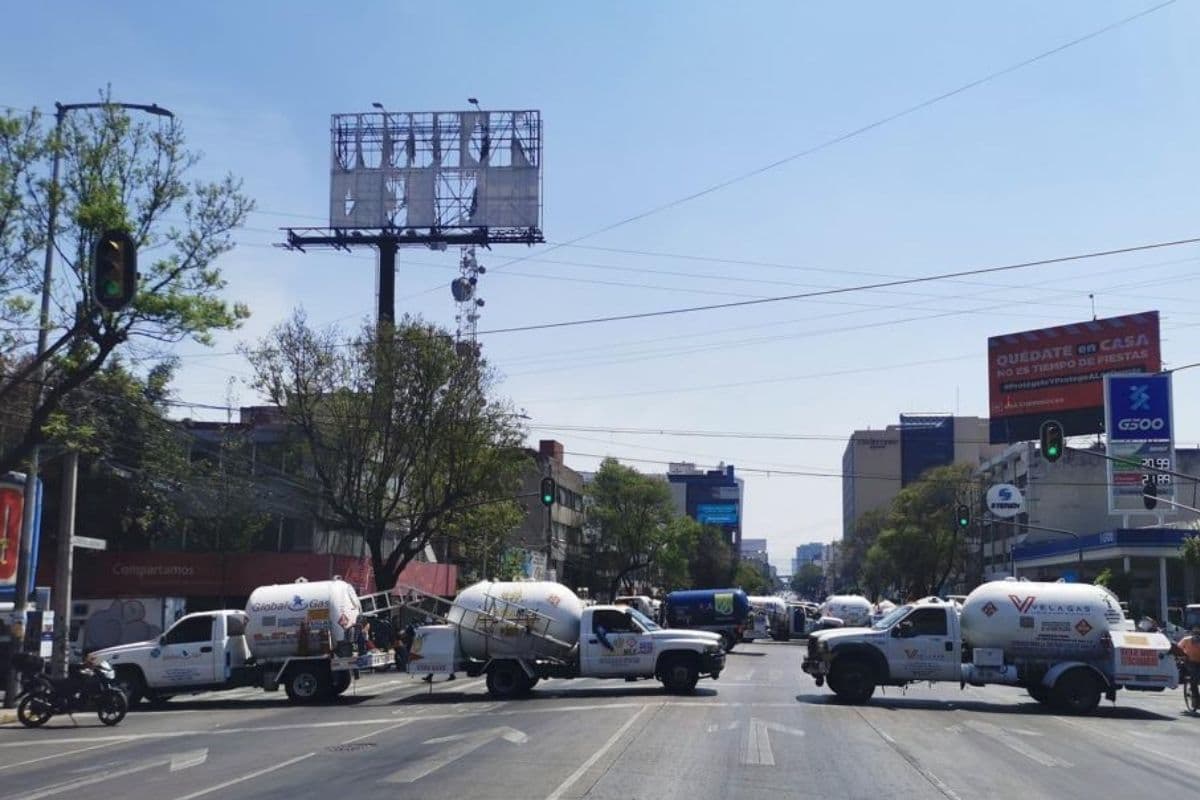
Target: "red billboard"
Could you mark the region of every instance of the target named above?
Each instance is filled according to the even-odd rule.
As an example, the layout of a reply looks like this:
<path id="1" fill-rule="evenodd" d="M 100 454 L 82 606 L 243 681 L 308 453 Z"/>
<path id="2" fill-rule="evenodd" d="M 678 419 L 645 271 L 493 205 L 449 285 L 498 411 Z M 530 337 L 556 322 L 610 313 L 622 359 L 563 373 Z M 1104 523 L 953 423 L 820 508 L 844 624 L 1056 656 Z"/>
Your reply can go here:
<path id="1" fill-rule="evenodd" d="M 1157 310 L 1141 313 L 990 337 L 988 347 L 990 439 L 992 443 L 1007 443 L 1036 439 L 1042 421 L 1053 418 L 1063 424 L 1067 436 L 1102 432 L 1103 428 L 1103 374 L 1118 372 L 1158 372 L 1161 368 L 1159 318 Z"/>

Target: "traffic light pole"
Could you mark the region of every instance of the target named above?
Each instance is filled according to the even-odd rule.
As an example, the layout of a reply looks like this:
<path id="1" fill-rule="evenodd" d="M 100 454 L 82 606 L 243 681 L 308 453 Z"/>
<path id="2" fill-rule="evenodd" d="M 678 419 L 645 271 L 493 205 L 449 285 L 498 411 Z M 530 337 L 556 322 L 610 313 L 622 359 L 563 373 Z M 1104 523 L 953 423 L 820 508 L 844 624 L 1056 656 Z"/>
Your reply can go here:
<path id="1" fill-rule="evenodd" d="M 67 114 L 73 110 L 117 107 L 128 110 L 138 110 L 160 116 L 174 118 L 171 112 L 154 104 L 95 103 L 64 104 L 55 102 L 56 116 L 51 180 L 47 209 L 46 240 L 37 344 L 35 359 L 38 365 L 34 378 L 34 400 L 31 416 L 35 416 L 42 399 L 45 379 L 45 356 L 50 325 L 51 284 L 53 277 L 53 263 L 59 196 L 59 187 L 62 149 L 62 131 Z M 22 530 L 19 549 L 14 602 L 14 615 L 23 638 L 29 597 L 33 587 L 32 550 L 32 534 L 37 502 L 37 484 L 40 467 L 40 445 L 35 444 L 30 455 L 24 490 Z M 15 670 L 10 670 L 5 695 L 5 707 L 14 706 L 19 686 Z"/>

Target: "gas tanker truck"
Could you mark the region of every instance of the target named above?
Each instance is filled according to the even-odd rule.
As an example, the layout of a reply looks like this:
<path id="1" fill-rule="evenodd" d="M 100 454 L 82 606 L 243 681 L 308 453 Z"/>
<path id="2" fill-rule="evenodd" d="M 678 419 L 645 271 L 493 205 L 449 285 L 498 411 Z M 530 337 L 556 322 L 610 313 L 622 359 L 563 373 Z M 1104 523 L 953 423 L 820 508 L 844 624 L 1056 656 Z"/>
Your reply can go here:
<path id="1" fill-rule="evenodd" d="M 173 695 L 254 686 L 273 692 L 282 685 L 291 701 L 301 703 L 338 696 L 351 685 L 355 656 L 352 632 L 361 611 L 361 602 L 349 583 L 337 579 L 257 587 L 249 596 L 245 610 L 226 609 L 184 615 L 158 638 L 94 651 L 93 656 L 109 661 L 132 706 L 144 697 L 152 702 L 164 700 Z"/>
<path id="2" fill-rule="evenodd" d="M 621 605 L 585 606 L 569 588 L 553 582 L 484 582 L 466 588 L 439 614 L 446 623 L 417 628 L 406 668 L 413 675 L 465 672 L 471 677 L 485 675 L 489 695 L 501 700 L 527 695 L 540 680 L 551 678 L 658 678 L 670 693 L 690 693 L 702 675 L 717 679 L 725 664 L 718 634 L 701 631 L 664 629 L 636 609 Z"/>
<path id="3" fill-rule="evenodd" d="M 902 686 L 915 681 L 955 681 L 962 687 L 1002 684 L 1024 687 L 1036 701 L 1066 711 L 1085 714 L 1095 709 L 1103 696 L 1114 701 L 1118 690 L 1157 691 L 1175 687 L 1179 676 L 1165 635 L 1133 631 L 1116 597 L 1105 589 L 1092 585 L 1008 580 L 981 584 L 961 605 L 931 597 L 898 607 L 870 627 L 827 630 L 811 635 L 802 668 L 821 686 L 826 682 L 843 701 L 865 703 L 879 686 Z"/>

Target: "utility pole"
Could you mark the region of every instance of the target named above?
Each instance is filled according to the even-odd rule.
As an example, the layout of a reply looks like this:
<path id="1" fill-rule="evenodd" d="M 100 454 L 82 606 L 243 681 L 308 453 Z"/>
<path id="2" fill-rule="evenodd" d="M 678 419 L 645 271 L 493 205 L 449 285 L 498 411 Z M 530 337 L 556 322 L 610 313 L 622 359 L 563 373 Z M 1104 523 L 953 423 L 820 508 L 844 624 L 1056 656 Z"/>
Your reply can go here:
<path id="1" fill-rule="evenodd" d="M 66 677 L 69 658 L 70 613 L 72 597 L 73 561 L 78 467 L 79 453 L 71 449 L 66 455 L 63 465 L 63 484 L 56 553 L 56 570 L 53 599 L 55 617 L 52 660 L 53 674 L 57 677 Z"/>

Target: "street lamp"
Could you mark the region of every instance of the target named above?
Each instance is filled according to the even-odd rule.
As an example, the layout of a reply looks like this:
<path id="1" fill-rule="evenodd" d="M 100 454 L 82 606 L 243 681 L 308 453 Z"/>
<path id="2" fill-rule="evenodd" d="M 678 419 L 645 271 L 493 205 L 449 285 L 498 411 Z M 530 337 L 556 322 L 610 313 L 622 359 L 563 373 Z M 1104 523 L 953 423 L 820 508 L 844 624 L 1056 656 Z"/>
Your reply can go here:
<path id="1" fill-rule="evenodd" d="M 38 364 L 35 375 L 34 410 L 40 404 L 44 389 L 45 373 L 44 357 L 49 333 L 50 289 L 52 278 L 58 203 L 62 132 L 67 114 L 73 111 L 113 107 L 144 112 L 156 116 L 174 118 L 173 112 L 154 104 L 140 104 L 103 102 L 64 104 L 55 102 L 56 118 L 52 167 L 46 231 L 46 243 L 37 345 L 35 360 Z M 22 629 L 32 582 L 32 531 L 36 498 L 36 482 L 40 467 L 40 445 L 35 445 L 31 451 L 24 490 L 24 504 L 14 610 Z M 5 704 L 10 706 L 16 695 L 16 672 L 11 670 Z M 56 611 L 61 607 L 63 616 L 55 622 L 65 630 L 69 621 L 69 607 L 56 602 Z M 56 600 L 69 593 L 61 587 L 56 587 Z M 63 545 L 59 543 L 60 562 Z M 70 545 L 69 541 L 66 545 L 69 558 Z"/>

